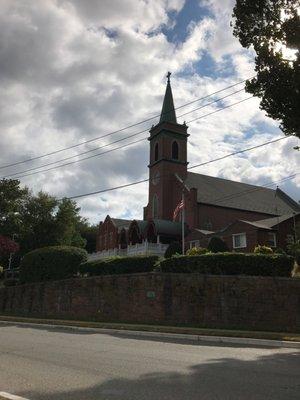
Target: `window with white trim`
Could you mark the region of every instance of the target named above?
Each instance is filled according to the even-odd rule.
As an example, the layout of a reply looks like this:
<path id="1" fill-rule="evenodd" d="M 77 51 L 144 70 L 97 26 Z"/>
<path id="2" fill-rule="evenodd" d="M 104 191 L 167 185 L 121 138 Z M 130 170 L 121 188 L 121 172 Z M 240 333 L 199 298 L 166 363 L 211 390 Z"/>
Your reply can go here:
<path id="1" fill-rule="evenodd" d="M 234 249 L 245 248 L 247 247 L 246 233 L 240 233 L 238 234 L 234 234 L 232 235 L 233 243 L 233 247 Z"/>
<path id="2" fill-rule="evenodd" d="M 268 232 L 268 245 L 271 247 L 275 247 L 277 246 L 276 241 L 276 233 L 274 232 Z"/>

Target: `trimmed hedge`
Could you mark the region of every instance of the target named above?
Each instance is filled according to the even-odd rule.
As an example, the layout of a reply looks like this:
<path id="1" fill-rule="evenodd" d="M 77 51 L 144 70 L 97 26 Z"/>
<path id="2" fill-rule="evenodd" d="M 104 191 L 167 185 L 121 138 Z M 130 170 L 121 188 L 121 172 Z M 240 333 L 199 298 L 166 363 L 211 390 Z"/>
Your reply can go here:
<path id="1" fill-rule="evenodd" d="M 134 273 L 149 272 L 153 271 L 155 263 L 158 261 L 158 256 L 137 256 L 133 257 L 121 257 L 109 258 L 105 259 L 86 262 L 81 264 L 79 268 L 79 272 L 84 275 L 86 274 L 90 276 L 104 275 L 117 274 L 129 274 Z"/>
<path id="2" fill-rule="evenodd" d="M 78 271 L 79 265 L 87 260 L 87 252 L 83 249 L 70 246 L 51 246 L 37 249 L 26 254 L 23 258 L 20 265 L 20 282 L 24 283 L 27 282 L 33 282 L 65 279 L 74 276 Z"/>
<path id="3" fill-rule="evenodd" d="M 191 273 L 195 272 L 205 274 L 228 275 L 241 275 L 264 276 L 272 276 L 287 277 L 291 276 L 291 272 L 293 267 L 293 257 L 277 254 L 268 255 L 264 254 L 224 253 L 219 253 L 215 254 L 207 254 L 195 256 L 181 256 L 163 260 L 156 268 L 156 271 L 171 273 Z"/>
<path id="4" fill-rule="evenodd" d="M 199 247 L 192 247 L 186 251 L 186 255 L 189 256 L 193 256 L 205 254 L 211 253 L 210 252 L 207 248 Z"/>

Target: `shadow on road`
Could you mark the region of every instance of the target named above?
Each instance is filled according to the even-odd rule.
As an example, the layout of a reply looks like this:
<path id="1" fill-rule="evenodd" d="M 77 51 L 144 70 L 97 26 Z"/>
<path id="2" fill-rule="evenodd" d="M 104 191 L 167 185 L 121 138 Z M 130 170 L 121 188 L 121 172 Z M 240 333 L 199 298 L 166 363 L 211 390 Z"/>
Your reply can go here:
<path id="1" fill-rule="evenodd" d="M 202 364 L 194 365 L 183 374 L 179 373 L 158 373 L 140 375 L 137 379 L 110 379 L 103 383 L 79 390 L 75 390 L 53 393 L 41 393 L 30 391 L 18 394 L 33 400 L 107 400 L 111 399 L 134 400 L 236 400 L 300 400 L 300 352 L 292 352 L 259 357 L 254 360 L 244 360 L 233 358 L 224 358 L 209 360 Z M 172 364 L 169 369 L 172 370 Z"/>

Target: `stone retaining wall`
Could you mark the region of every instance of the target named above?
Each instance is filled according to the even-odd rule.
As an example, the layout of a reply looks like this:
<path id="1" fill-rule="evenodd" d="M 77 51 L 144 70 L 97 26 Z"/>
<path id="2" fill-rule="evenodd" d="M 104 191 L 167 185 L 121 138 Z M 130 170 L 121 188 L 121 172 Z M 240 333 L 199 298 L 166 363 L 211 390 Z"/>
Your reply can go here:
<path id="1" fill-rule="evenodd" d="M 90 320 L 124 322 L 191 325 L 205 327 L 300 332 L 300 279 L 261 277 L 212 276 L 196 274 L 177 274 L 148 273 L 144 274 L 104 276 L 89 278 L 80 278 L 53 282 L 30 284 L 0 289 L 0 314 Z"/>

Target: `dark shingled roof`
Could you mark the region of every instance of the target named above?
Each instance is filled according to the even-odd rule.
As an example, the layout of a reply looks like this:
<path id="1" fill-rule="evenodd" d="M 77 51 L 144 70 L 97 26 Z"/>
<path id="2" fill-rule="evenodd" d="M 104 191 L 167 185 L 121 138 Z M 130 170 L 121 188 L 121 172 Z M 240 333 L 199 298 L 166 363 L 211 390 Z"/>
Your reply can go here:
<path id="1" fill-rule="evenodd" d="M 299 213 L 294 213 L 292 214 L 284 215 L 277 217 L 270 218 L 258 221 L 255 221 L 256 224 L 259 224 L 264 226 L 268 228 L 271 228 L 283 222 L 299 215 Z"/>
<path id="2" fill-rule="evenodd" d="M 111 218 L 111 219 L 115 226 L 119 229 L 126 228 L 124 229 L 129 228 L 129 226 L 132 221 L 132 220 L 119 219 L 115 218 Z"/>
<path id="3" fill-rule="evenodd" d="M 184 183 L 189 189 L 193 188 L 197 188 L 197 202 L 224 207 L 251 211 L 274 215 L 282 215 L 300 211 L 300 206 L 291 198 L 279 189 L 275 190 L 243 183 L 205 175 L 188 172 L 188 176 Z"/>

